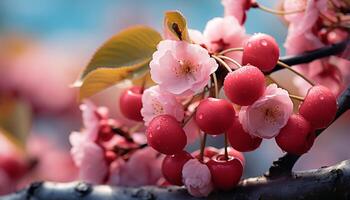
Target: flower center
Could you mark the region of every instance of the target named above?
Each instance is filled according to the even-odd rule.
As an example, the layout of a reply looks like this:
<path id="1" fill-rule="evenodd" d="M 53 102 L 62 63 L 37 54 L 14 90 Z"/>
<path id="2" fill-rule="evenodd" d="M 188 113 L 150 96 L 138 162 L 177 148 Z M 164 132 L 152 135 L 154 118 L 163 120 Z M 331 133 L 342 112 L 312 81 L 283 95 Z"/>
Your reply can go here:
<path id="1" fill-rule="evenodd" d="M 265 108 L 264 112 L 265 118 L 264 116 L 266 122 L 273 124 L 277 122 L 278 120 L 278 118 L 280 118 L 282 114 L 280 109 L 279 106 L 277 106 L 273 107 Z"/>
<path id="2" fill-rule="evenodd" d="M 197 80 L 196 79 L 193 73 L 195 73 L 198 69 L 198 65 L 194 65 L 189 61 L 185 60 L 181 60 L 179 61 L 180 67 L 174 69 L 175 72 L 177 77 L 185 77 L 192 78 L 193 80 Z"/>
<path id="3" fill-rule="evenodd" d="M 155 115 L 163 114 L 164 112 L 164 107 L 162 105 L 157 99 L 153 99 L 152 101 L 153 113 Z"/>

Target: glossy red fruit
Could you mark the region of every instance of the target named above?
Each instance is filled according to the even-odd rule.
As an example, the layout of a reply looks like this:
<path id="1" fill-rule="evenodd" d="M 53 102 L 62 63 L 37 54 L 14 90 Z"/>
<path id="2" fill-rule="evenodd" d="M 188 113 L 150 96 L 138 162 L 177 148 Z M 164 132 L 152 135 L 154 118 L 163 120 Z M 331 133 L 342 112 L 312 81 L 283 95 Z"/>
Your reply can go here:
<path id="1" fill-rule="evenodd" d="M 279 48 L 277 43 L 274 38 L 266 34 L 259 33 L 252 36 L 251 36 L 245 44 L 243 48 L 243 54 L 242 63 L 245 65 L 249 64 L 253 65 L 257 67 L 262 71 L 267 72 L 272 70 L 276 65 L 278 61 L 279 57 Z"/>
<path id="2" fill-rule="evenodd" d="M 179 186 L 183 185 L 182 180 L 182 170 L 185 163 L 189 160 L 193 158 L 188 152 L 184 151 L 174 155 L 167 155 L 164 159 L 162 165 L 162 173 L 165 179 L 170 183 L 174 185 L 179 185 Z"/>
<path id="3" fill-rule="evenodd" d="M 244 130 L 242 126 L 237 117 L 236 117 L 231 127 L 227 132 L 229 141 L 232 147 L 237 150 L 243 152 L 253 151 L 259 147 L 262 141 L 262 139 L 261 138 L 252 136 Z"/>
<path id="4" fill-rule="evenodd" d="M 106 142 L 109 141 L 113 138 L 114 135 L 114 131 L 113 133 L 111 126 L 108 121 L 109 120 L 101 120 L 100 123 L 100 127 L 98 135 L 99 142 L 100 141 Z"/>
<path id="5" fill-rule="evenodd" d="M 299 155 L 306 153 L 312 146 L 314 142 L 315 138 L 315 133 L 312 131 L 310 123 L 300 115 L 298 114 L 294 114 L 292 115 L 291 115 L 285 127 L 282 128 L 280 132 L 275 139 L 277 144 L 282 150 L 292 154 Z"/>
<path id="6" fill-rule="evenodd" d="M 147 128 L 146 133 L 148 144 L 153 148 L 159 152 L 168 155 L 172 155 L 181 152 L 184 148 L 187 142 L 186 135 L 180 124 L 173 116 L 167 115 L 159 115 L 152 120 Z"/>
<path id="7" fill-rule="evenodd" d="M 14 156 L 16 155 L 0 155 L 0 169 L 3 169 L 7 174 L 10 178 L 15 180 L 22 177 L 26 172 L 28 167 L 25 162 L 22 161 L 15 157 Z"/>
<path id="8" fill-rule="evenodd" d="M 252 104 L 259 98 L 264 94 L 265 88 L 265 78 L 263 73 L 257 68 L 253 66 L 248 65 L 240 68 L 228 74 L 225 78 L 224 83 L 224 87 L 225 95 L 234 103 L 243 106 L 247 106 Z"/>
<path id="9" fill-rule="evenodd" d="M 196 113 L 196 122 L 199 128 L 203 131 L 211 135 L 215 135 L 223 133 L 229 129 L 235 116 L 235 111 L 232 104 L 227 101 L 223 99 L 212 98 L 208 98 L 201 101 L 197 108 Z"/>
<path id="10" fill-rule="evenodd" d="M 234 156 L 229 156 L 228 160 L 226 160 L 224 155 L 223 154 L 219 154 L 215 156 L 207 163 L 207 165 L 211 173 L 213 183 L 214 187 L 220 190 L 229 190 L 235 187 L 238 183 L 243 173 L 243 166 L 240 160 L 233 157 Z"/>
<path id="11" fill-rule="evenodd" d="M 207 146 L 209 147 L 205 147 L 203 155 L 204 155 L 203 162 L 206 163 L 207 163 L 211 158 L 219 153 L 219 149 L 216 148 L 211 146 Z M 200 150 L 197 150 L 192 153 L 192 156 L 198 159 L 200 159 Z"/>
<path id="12" fill-rule="evenodd" d="M 228 156 L 229 155 L 240 160 L 243 166 L 244 169 L 245 166 L 245 162 L 246 164 L 245 158 L 242 152 L 238 151 L 231 147 L 229 147 L 227 148 L 228 152 Z M 219 154 L 225 154 L 225 150 L 223 147 L 221 150 L 220 148 Z"/>
<path id="13" fill-rule="evenodd" d="M 334 44 L 339 43 L 346 40 L 349 36 L 349 35 L 348 31 L 347 31 L 343 29 L 338 28 L 328 32 L 327 36 L 327 40 L 328 44 Z"/>
<path id="14" fill-rule="evenodd" d="M 331 91 L 327 88 L 323 86 L 312 86 L 309 90 L 303 102 L 299 108 L 299 112 L 305 119 L 309 121 L 314 129 L 324 128 L 328 126 L 332 122 L 335 117 L 337 109 L 337 103 L 336 98 Z"/>
<path id="15" fill-rule="evenodd" d="M 143 119 L 142 114 L 141 116 L 142 100 L 142 88 L 138 86 L 133 86 L 122 93 L 120 97 L 120 108 L 121 112 L 126 118 L 137 121 L 142 121 Z"/>
<path id="16" fill-rule="evenodd" d="M 108 151 L 105 151 L 105 159 L 108 165 L 112 163 L 117 157 L 117 155 L 115 154 L 116 153 L 110 150 L 106 150 Z"/>

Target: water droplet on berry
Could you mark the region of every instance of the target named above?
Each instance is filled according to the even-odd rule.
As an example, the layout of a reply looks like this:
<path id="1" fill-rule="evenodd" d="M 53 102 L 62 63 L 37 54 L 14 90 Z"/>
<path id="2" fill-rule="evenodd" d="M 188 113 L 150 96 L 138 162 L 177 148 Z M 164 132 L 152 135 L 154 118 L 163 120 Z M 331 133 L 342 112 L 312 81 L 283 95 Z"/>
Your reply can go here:
<path id="1" fill-rule="evenodd" d="M 320 96 L 320 98 L 319 98 L 321 101 L 324 100 L 324 96 Z"/>
<path id="2" fill-rule="evenodd" d="M 264 39 L 263 38 L 260 42 L 261 45 L 263 46 L 267 46 L 268 44 L 266 40 Z"/>
<path id="3" fill-rule="evenodd" d="M 201 114 L 197 117 L 200 119 L 203 119 L 203 114 Z"/>
<path id="4" fill-rule="evenodd" d="M 248 42 L 247 45 L 248 47 L 252 47 L 252 43 L 250 42 Z"/>
<path id="5" fill-rule="evenodd" d="M 159 130 L 161 129 L 161 126 L 157 126 L 156 129 Z"/>

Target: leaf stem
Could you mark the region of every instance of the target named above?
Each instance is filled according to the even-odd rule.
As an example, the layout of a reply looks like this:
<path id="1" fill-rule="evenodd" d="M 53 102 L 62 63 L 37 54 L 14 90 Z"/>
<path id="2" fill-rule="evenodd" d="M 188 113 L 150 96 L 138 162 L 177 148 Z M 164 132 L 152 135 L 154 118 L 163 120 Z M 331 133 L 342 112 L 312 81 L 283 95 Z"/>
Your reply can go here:
<path id="1" fill-rule="evenodd" d="M 228 138 L 226 131 L 224 135 L 224 139 L 225 147 L 224 146 L 225 154 L 225 159 L 228 160 L 229 159 L 228 152 L 228 140 L 227 136 Z"/>
<path id="2" fill-rule="evenodd" d="M 218 55 L 223 55 L 230 52 L 239 51 L 243 51 L 243 47 L 235 47 L 237 48 L 232 48 L 226 49 L 218 53 Z"/>
<path id="3" fill-rule="evenodd" d="M 272 9 L 257 3 L 258 2 L 256 2 L 253 7 L 258 8 L 264 11 L 272 14 L 281 15 L 286 15 L 298 13 L 306 11 L 305 10 L 305 8 L 298 10 L 286 11 L 282 10 L 278 10 Z"/>
<path id="4" fill-rule="evenodd" d="M 219 94 L 218 84 L 217 77 L 215 73 L 215 72 L 212 74 L 214 85 L 215 90 L 214 97 L 217 98 Z"/>
<path id="5" fill-rule="evenodd" d="M 277 64 L 282 67 L 285 68 L 294 73 L 302 78 L 311 85 L 314 86 L 315 84 L 313 82 L 303 75 L 288 65 L 280 61 L 279 60 Z"/>
<path id="6" fill-rule="evenodd" d="M 207 133 L 204 133 L 201 141 L 200 156 L 200 161 L 202 161 L 203 163 L 204 159 L 204 152 L 206 144 Z"/>
<path id="7" fill-rule="evenodd" d="M 238 68 L 241 68 L 242 66 L 240 63 L 233 59 L 229 57 L 225 56 L 218 56 L 219 58 L 228 60 L 229 61 L 236 65 Z"/>
<path id="8" fill-rule="evenodd" d="M 296 100 L 300 101 L 304 101 L 304 97 L 299 96 L 297 95 L 289 94 L 289 97 Z"/>
<path id="9" fill-rule="evenodd" d="M 224 67 L 225 67 L 228 72 L 232 72 L 232 69 L 228 66 L 226 62 L 225 62 L 220 58 L 218 56 L 212 55 L 212 57 Z"/>

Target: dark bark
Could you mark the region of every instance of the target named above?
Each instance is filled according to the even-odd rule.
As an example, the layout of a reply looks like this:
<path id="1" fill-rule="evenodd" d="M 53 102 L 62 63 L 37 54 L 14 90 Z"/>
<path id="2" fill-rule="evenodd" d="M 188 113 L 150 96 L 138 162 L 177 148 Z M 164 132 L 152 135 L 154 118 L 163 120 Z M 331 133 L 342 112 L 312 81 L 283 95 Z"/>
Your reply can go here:
<path id="1" fill-rule="evenodd" d="M 304 53 L 299 55 L 293 56 L 285 56 L 280 58 L 280 60 L 286 64 L 291 66 L 301 64 L 308 63 L 318 59 L 342 53 L 348 46 L 350 42 L 350 40 L 348 40 L 332 45 L 326 46 L 322 48 Z M 281 66 L 277 65 L 276 66 L 270 73 L 283 69 Z"/>
<path id="2" fill-rule="evenodd" d="M 350 199 L 350 159 L 333 166 L 319 169 L 293 173 L 291 176 L 287 176 L 276 179 L 269 179 L 263 176 L 259 177 L 244 179 L 240 183 L 234 190 L 226 192 L 213 192 L 207 199 L 259 200 L 266 199 L 272 200 L 277 199 Z M 25 189 L 16 193 L 1 197 L 0 200 L 94 200 L 122 200 L 133 199 L 156 200 L 186 200 L 197 199 L 190 196 L 184 188 L 175 186 L 167 187 L 152 187 L 152 186 L 136 188 L 113 187 L 105 186 L 93 186 L 82 182 L 60 183 L 43 182 L 41 183 L 34 183 Z"/>

